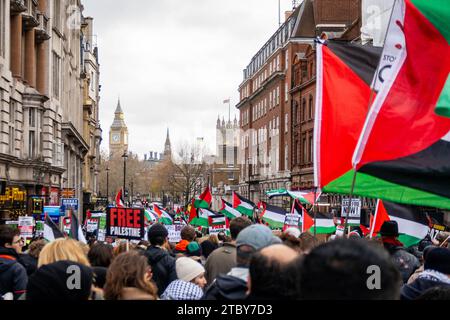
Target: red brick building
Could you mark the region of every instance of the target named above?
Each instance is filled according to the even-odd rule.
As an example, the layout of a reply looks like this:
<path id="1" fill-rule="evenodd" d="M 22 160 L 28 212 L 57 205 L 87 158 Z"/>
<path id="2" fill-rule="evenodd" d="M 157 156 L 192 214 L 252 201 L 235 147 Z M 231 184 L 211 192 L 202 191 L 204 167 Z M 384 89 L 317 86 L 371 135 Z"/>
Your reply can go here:
<path id="1" fill-rule="evenodd" d="M 329 37 L 357 37 L 360 23 L 361 0 L 306 0 L 292 12 L 286 12 L 286 20 L 256 54 L 244 70 L 243 80 L 239 87 L 240 101 L 236 107 L 240 112 L 240 126 L 241 130 L 240 153 L 241 172 L 239 187 L 240 193 L 254 201 L 267 200 L 264 191 L 281 188 L 309 188 L 313 186 L 313 139 L 315 91 L 315 62 L 314 39 L 323 34 Z"/>

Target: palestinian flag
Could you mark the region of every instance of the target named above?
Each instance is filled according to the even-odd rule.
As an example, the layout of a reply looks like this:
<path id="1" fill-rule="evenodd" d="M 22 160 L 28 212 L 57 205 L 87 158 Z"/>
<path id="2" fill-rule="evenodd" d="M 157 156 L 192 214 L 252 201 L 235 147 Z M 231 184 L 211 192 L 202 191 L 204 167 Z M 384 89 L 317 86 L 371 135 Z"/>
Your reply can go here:
<path id="1" fill-rule="evenodd" d="M 261 211 L 261 215 L 262 219 L 270 228 L 275 229 L 283 229 L 285 221 L 286 216 L 286 212 L 283 208 L 267 204 L 266 202 L 259 202 L 258 207 Z"/>
<path id="2" fill-rule="evenodd" d="M 154 204 L 153 207 L 153 211 L 155 212 L 158 217 L 158 222 L 165 225 L 171 225 L 173 224 L 173 220 L 171 216 L 164 210 L 161 208 L 156 204 Z"/>
<path id="3" fill-rule="evenodd" d="M 192 199 L 191 204 L 188 205 L 187 210 L 187 220 L 188 224 L 190 224 L 192 220 L 196 218 L 197 216 L 197 211 L 195 207 L 194 206 L 194 199 Z"/>
<path id="4" fill-rule="evenodd" d="M 293 198 L 293 199 L 297 199 L 303 203 L 308 204 L 312 204 L 315 202 L 314 199 L 314 192 L 296 191 L 292 191 L 284 189 L 276 189 L 274 190 L 266 191 L 266 195 L 271 199 L 274 197 L 283 196 L 289 196 Z"/>
<path id="5" fill-rule="evenodd" d="M 271 199 L 274 197 L 283 196 L 287 196 L 288 194 L 286 189 L 276 189 L 272 190 L 266 191 L 266 195 Z"/>
<path id="6" fill-rule="evenodd" d="M 416 206 L 406 205 L 385 201 L 378 200 L 377 207 L 374 219 L 370 229 L 375 234 L 379 231 L 384 221 L 394 220 L 398 223 L 399 236 L 398 240 L 408 247 L 418 244 L 430 232 L 429 221 L 425 213 L 424 213 Z"/>
<path id="7" fill-rule="evenodd" d="M 315 185 L 324 192 L 334 193 L 349 194 L 353 177 L 352 156 L 365 121 L 372 93 L 370 88 L 378 63 L 381 53 L 381 48 L 345 42 L 329 41 L 317 44 L 317 61 L 316 108 L 314 134 L 314 167 Z M 366 184 L 360 185 L 361 179 L 358 174 L 355 189 L 366 187 Z"/>
<path id="8" fill-rule="evenodd" d="M 70 213 L 70 230 L 69 235 L 71 238 L 81 242 L 87 244 L 87 241 L 82 231 L 81 225 L 80 225 L 76 214 L 71 210 Z"/>
<path id="9" fill-rule="evenodd" d="M 145 209 L 144 211 L 144 215 L 145 225 L 149 225 L 155 223 L 157 220 L 158 222 L 157 214 L 154 212 L 148 209 Z"/>
<path id="10" fill-rule="evenodd" d="M 215 216 L 218 214 L 206 208 L 202 208 L 198 209 L 198 215 L 189 223 L 194 226 L 209 227 L 210 219 L 209 221 L 210 216 Z"/>
<path id="11" fill-rule="evenodd" d="M 315 192 L 309 192 L 311 191 L 306 192 L 302 191 L 289 191 L 288 189 L 287 193 L 294 199 L 296 199 L 305 204 L 309 204 L 312 205 L 315 203 L 316 199 L 315 200 L 316 195 Z"/>
<path id="12" fill-rule="evenodd" d="M 220 199 L 222 200 L 222 209 L 221 207 L 220 213 L 221 213 L 227 217 L 229 219 L 233 219 L 242 216 L 242 215 L 240 212 L 233 208 L 233 206 L 229 203 L 224 200 L 224 199 Z"/>
<path id="13" fill-rule="evenodd" d="M 333 218 L 327 215 L 316 211 L 315 218 L 316 234 L 334 234 L 336 231 L 336 226 L 333 220 Z M 310 232 L 314 233 L 314 224 L 312 228 L 310 228 Z"/>
<path id="14" fill-rule="evenodd" d="M 120 189 L 117 194 L 115 199 L 116 205 L 116 207 L 121 208 L 125 207 L 124 206 L 123 196 L 122 193 L 122 189 Z"/>
<path id="15" fill-rule="evenodd" d="M 253 211 L 255 207 L 255 204 L 251 201 L 241 196 L 237 193 L 233 191 L 233 208 L 240 212 L 240 213 L 250 217 L 253 217 Z"/>
<path id="16" fill-rule="evenodd" d="M 63 233 L 59 228 L 53 221 L 48 214 L 45 215 L 44 226 L 44 239 L 50 242 L 58 238 L 64 238 L 64 234 Z"/>
<path id="17" fill-rule="evenodd" d="M 195 199 L 194 206 L 196 208 L 204 208 L 208 209 L 210 207 L 212 200 L 212 194 L 211 194 L 209 186 L 205 188 L 205 191 L 198 197 L 200 198 Z"/>
<path id="18" fill-rule="evenodd" d="M 450 209 L 450 117 L 450 86 L 449 82 L 450 62 L 450 8 L 448 0 L 398 0 L 395 4 L 384 48 L 383 56 L 396 60 L 392 63 L 382 60 L 379 68 L 378 77 L 383 83 L 370 110 L 355 152 L 353 160 L 358 172 L 374 178 L 372 184 L 365 183 L 364 179 L 357 179 L 356 184 L 360 186 L 355 193 L 361 196 L 377 197 L 381 199 L 402 203 Z"/>
<path id="19" fill-rule="evenodd" d="M 211 215 L 208 217 L 209 221 L 209 226 L 226 226 L 227 228 L 229 227 L 229 223 L 227 217 L 223 215 L 219 214 L 215 214 L 217 215 Z"/>
<path id="20" fill-rule="evenodd" d="M 301 227 L 301 231 L 304 232 L 310 231 L 314 224 L 314 222 L 310 215 L 308 213 L 306 209 L 297 202 L 301 207 L 302 211 L 301 219 L 300 221 Z"/>

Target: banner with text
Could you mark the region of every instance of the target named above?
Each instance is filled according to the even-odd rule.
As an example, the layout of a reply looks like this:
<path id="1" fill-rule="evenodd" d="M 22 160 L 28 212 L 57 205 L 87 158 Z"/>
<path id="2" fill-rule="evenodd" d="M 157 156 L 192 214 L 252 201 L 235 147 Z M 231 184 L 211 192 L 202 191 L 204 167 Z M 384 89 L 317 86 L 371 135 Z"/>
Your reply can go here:
<path id="1" fill-rule="evenodd" d="M 107 209 L 106 224 L 106 236 L 110 236 L 119 238 L 133 240 L 131 239 L 138 240 L 143 239 L 145 234 L 144 215 L 144 208 L 122 208 L 112 207 Z"/>

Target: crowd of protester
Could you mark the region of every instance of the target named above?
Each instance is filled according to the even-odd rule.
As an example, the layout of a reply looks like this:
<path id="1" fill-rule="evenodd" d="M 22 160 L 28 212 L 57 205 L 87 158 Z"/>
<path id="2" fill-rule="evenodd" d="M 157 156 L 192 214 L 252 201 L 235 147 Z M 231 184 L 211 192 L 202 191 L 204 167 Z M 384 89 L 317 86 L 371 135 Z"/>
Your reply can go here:
<path id="1" fill-rule="evenodd" d="M 168 230 L 161 224 L 154 224 L 148 231 L 148 240 L 133 244 L 125 241 L 114 247 L 109 244 L 92 241 L 87 245 L 69 238 L 61 238 L 48 243 L 42 239 L 34 239 L 26 249 L 18 231 L 5 225 L 0 226 L 0 298 L 6 300 L 205 300 L 320 299 L 417 300 L 450 299 L 450 249 L 448 244 L 428 237 L 412 248 L 405 248 L 398 240 L 398 227 L 394 221 L 386 222 L 381 229 L 381 236 L 373 239 L 364 239 L 356 232 L 349 237 L 317 237 L 308 232 L 302 233 L 293 227 L 282 232 L 275 232 L 261 224 L 253 224 L 248 218 L 240 217 L 230 221 L 230 238 L 224 234 L 203 236 L 190 226 L 185 226 L 181 232 L 181 242 L 174 244 L 168 242 Z M 71 276 L 76 273 L 78 277 L 74 287 L 70 286 Z"/>

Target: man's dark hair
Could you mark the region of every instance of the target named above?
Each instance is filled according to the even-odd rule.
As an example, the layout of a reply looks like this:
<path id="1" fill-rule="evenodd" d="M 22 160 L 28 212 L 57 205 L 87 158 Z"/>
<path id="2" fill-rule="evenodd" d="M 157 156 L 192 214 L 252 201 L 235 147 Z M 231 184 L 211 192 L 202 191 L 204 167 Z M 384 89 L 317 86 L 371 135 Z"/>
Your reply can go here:
<path id="1" fill-rule="evenodd" d="M 196 233 L 194 228 L 190 226 L 186 226 L 182 228 L 180 235 L 182 240 L 185 240 L 190 242 L 195 240 L 196 236 Z"/>
<path id="2" fill-rule="evenodd" d="M 237 237 L 240 232 L 245 228 L 251 225 L 253 223 L 246 217 L 238 217 L 233 219 L 232 219 L 230 223 L 230 230 L 231 238 L 235 241 Z"/>
<path id="3" fill-rule="evenodd" d="M 94 244 L 93 244 L 88 253 L 88 258 L 91 265 L 91 266 L 96 267 L 103 267 L 108 268 L 112 261 L 113 257 L 113 248 L 111 245 L 107 244 L 100 243 L 96 243 Z"/>
<path id="4" fill-rule="evenodd" d="M 156 236 L 149 239 L 150 244 L 154 246 L 162 246 L 165 242 L 167 238 L 167 237 L 160 236 Z"/>
<path id="5" fill-rule="evenodd" d="M 249 268 L 251 283 L 251 292 L 250 297 L 254 299 L 277 299 L 294 300 L 299 298 L 300 291 L 299 282 L 299 266 L 301 262 L 300 258 L 297 258 L 287 263 L 283 263 L 272 258 L 268 257 L 260 252 L 257 252 L 252 256 Z"/>
<path id="6" fill-rule="evenodd" d="M 398 299 L 400 295 L 401 277 L 398 271 L 392 262 L 388 253 L 382 248 L 362 239 L 339 239 L 318 246 L 305 256 L 300 269 L 300 295 L 301 299 L 322 300 L 345 299 L 383 300 Z M 380 289 L 369 289 L 369 284 L 377 284 L 368 277 L 376 274 L 368 266 L 373 266 L 380 268 L 379 278 Z"/>
<path id="7" fill-rule="evenodd" d="M 18 229 L 14 229 L 7 225 L 0 225 L 0 247 L 5 247 L 6 244 L 8 244 L 12 245 L 14 237 L 20 235 L 20 231 Z"/>

